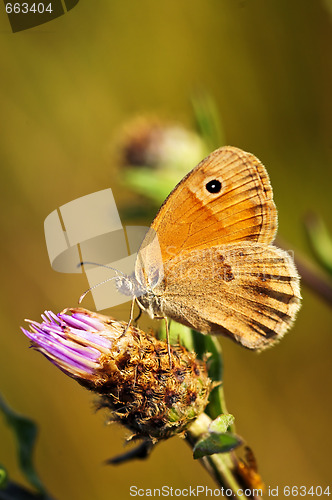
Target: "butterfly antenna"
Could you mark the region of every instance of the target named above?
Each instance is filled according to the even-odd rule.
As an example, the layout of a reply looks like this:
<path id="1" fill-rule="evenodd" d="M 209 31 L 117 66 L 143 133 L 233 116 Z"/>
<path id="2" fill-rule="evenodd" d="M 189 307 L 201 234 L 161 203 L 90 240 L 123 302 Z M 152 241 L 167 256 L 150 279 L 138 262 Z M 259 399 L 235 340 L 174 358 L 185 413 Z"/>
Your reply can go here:
<path id="1" fill-rule="evenodd" d="M 116 275 L 120 274 L 124 276 L 127 276 L 121 270 L 114 268 L 108 265 L 102 264 L 96 262 L 88 261 L 82 261 L 76 266 L 78 267 L 82 267 L 85 265 L 92 265 L 100 267 L 102 267 L 115 271 Z"/>
<path id="2" fill-rule="evenodd" d="M 80 304 L 88 293 L 89 293 L 100 285 L 104 284 L 109 281 L 116 279 L 119 275 L 120 274 L 123 276 L 127 276 L 123 272 L 108 265 L 101 264 L 96 262 L 87 261 L 83 261 L 79 263 L 77 267 L 81 267 L 85 265 L 92 265 L 106 268 L 112 270 L 116 273 L 116 277 L 109 278 L 91 287 L 82 294 L 79 299 L 78 302 Z"/>
<path id="3" fill-rule="evenodd" d="M 109 278 L 101 282 L 100 282 L 86 290 L 80 297 L 78 301 L 79 305 L 82 302 L 86 295 L 99 286 L 117 278 L 117 276 L 115 277 Z"/>

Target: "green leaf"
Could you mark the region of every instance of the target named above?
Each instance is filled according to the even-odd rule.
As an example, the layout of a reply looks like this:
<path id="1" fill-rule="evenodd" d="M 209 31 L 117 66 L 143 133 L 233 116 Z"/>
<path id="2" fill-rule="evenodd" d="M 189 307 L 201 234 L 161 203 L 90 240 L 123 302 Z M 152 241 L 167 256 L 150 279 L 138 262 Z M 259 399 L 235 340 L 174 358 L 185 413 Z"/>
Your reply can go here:
<path id="1" fill-rule="evenodd" d="M 211 419 L 216 419 L 221 414 L 228 414 L 227 410 L 224 395 L 222 382 L 223 378 L 223 362 L 221 346 L 217 338 L 209 335 L 196 334 L 198 335 L 195 336 L 196 342 L 195 348 L 198 350 L 200 356 L 203 349 L 205 354 L 207 353 L 209 356 L 207 363 L 208 367 L 208 372 L 210 379 L 218 384 L 212 391 L 209 398 L 209 403 L 205 411 L 209 415 Z"/>
<path id="2" fill-rule="evenodd" d="M 32 486 L 38 490 L 41 494 L 46 494 L 46 490 L 39 478 L 33 463 L 33 454 L 37 433 L 37 426 L 33 421 L 17 413 L 9 407 L 0 396 L 0 409 L 3 413 L 6 419 L 8 424 L 14 432 L 16 439 L 18 451 L 18 456 L 20 467 L 23 473 Z"/>
<path id="3" fill-rule="evenodd" d="M 223 414 L 218 416 L 215 420 L 213 420 L 209 426 L 209 432 L 219 434 L 227 432 L 228 428 L 234 423 L 234 416 L 230 414 Z"/>
<path id="4" fill-rule="evenodd" d="M 224 453 L 229 452 L 242 444 L 242 440 L 237 436 L 231 433 L 211 433 L 206 436 L 197 442 L 194 448 L 194 458 L 196 459 L 211 455 L 218 453 Z"/>
<path id="5" fill-rule="evenodd" d="M 332 237 L 327 228 L 323 220 L 316 214 L 309 214 L 306 218 L 305 225 L 308 237 L 312 248 L 318 262 L 332 275 Z"/>
<path id="6" fill-rule="evenodd" d="M 195 117 L 197 128 L 206 145 L 207 152 L 210 152 L 224 145 L 225 145 L 225 138 L 217 105 L 211 95 L 205 91 L 201 91 L 194 94 L 191 100 Z"/>
<path id="7" fill-rule="evenodd" d="M 136 192 L 145 196 L 153 200 L 159 206 L 169 194 L 178 182 L 180 181 L 184 174 L 183 172 L 179 174 L 171 170 L 153 171 L 148 168 L 140 167 L 140 169 L 134 168 L 127 169 L 123 177 L 126 184 Z"/>
<path id="8" fill-rule="evenodd" d="M 0 489 L 1 489 L 5 488 L 8 482 L 8 477 L 7 472 L 4 467 L 0 464 Z"/>

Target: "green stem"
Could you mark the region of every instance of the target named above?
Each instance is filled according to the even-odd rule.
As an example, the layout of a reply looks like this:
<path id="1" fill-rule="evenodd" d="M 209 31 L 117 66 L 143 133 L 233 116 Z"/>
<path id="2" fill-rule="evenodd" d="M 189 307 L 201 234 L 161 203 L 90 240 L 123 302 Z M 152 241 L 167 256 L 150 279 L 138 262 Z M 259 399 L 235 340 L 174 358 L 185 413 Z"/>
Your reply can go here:
<path id="1" fill-rule="evenodd" d="M 308 213 L 305 219 L 305 227 L 309 241 L 316 258 L 321 266 L 326 269 L 330 276 L 332 275 L 332 238 L 324 222 L 321 217 L 314 213 Z"/>
<path id="2" fill-rule="evenodd" d="M 222 454 L 214 454 L 200 459 L 202 464 L 213 478 L 220 488 L 231 489 L 233 493 L 233 498 L 240 500 L 241 499 L 254 498 L 254 500 L 258 500 L 262 498 L 258 496 L 247 496 L 243 493 L 238 492 L 245 490 L 239 482 L 236 475 L 235 465 L 231 453 L 224 453 Z M 197 442 L 204 434 L 208 432 L 208 428 L 212 420 L 204 412 L 191 424 L 187 431 L 186 439 L 190 446 L 193 448 Z"/>

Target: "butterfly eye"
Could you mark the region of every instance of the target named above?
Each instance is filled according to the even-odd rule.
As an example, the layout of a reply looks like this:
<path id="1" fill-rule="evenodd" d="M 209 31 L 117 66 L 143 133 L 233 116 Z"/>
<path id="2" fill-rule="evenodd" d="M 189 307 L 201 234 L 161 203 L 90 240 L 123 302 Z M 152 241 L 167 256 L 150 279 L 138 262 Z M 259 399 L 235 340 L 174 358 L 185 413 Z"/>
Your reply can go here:
<path id="1" fill-rule="evenodd" d="M 213 193 L 219 193 L 221 189 L 222 186 L 220 181 L 216 179 L 209 181 L 205 186 L 208 192 Z"/>

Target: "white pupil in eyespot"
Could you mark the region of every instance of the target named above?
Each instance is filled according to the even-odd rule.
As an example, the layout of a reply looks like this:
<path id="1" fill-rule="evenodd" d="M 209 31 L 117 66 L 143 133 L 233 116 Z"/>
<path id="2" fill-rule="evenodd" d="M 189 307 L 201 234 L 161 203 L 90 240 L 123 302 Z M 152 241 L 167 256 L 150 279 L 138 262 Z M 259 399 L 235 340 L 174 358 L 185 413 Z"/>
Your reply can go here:
<path id="1" fill-rule="evenodd" d="M 221 189 L 221 183 L 219 180 L 215 179 L 216 180 L 212 180 L 207 183 L 206 186 L 207 191 L 211 193 L 219 193 Z"/>

